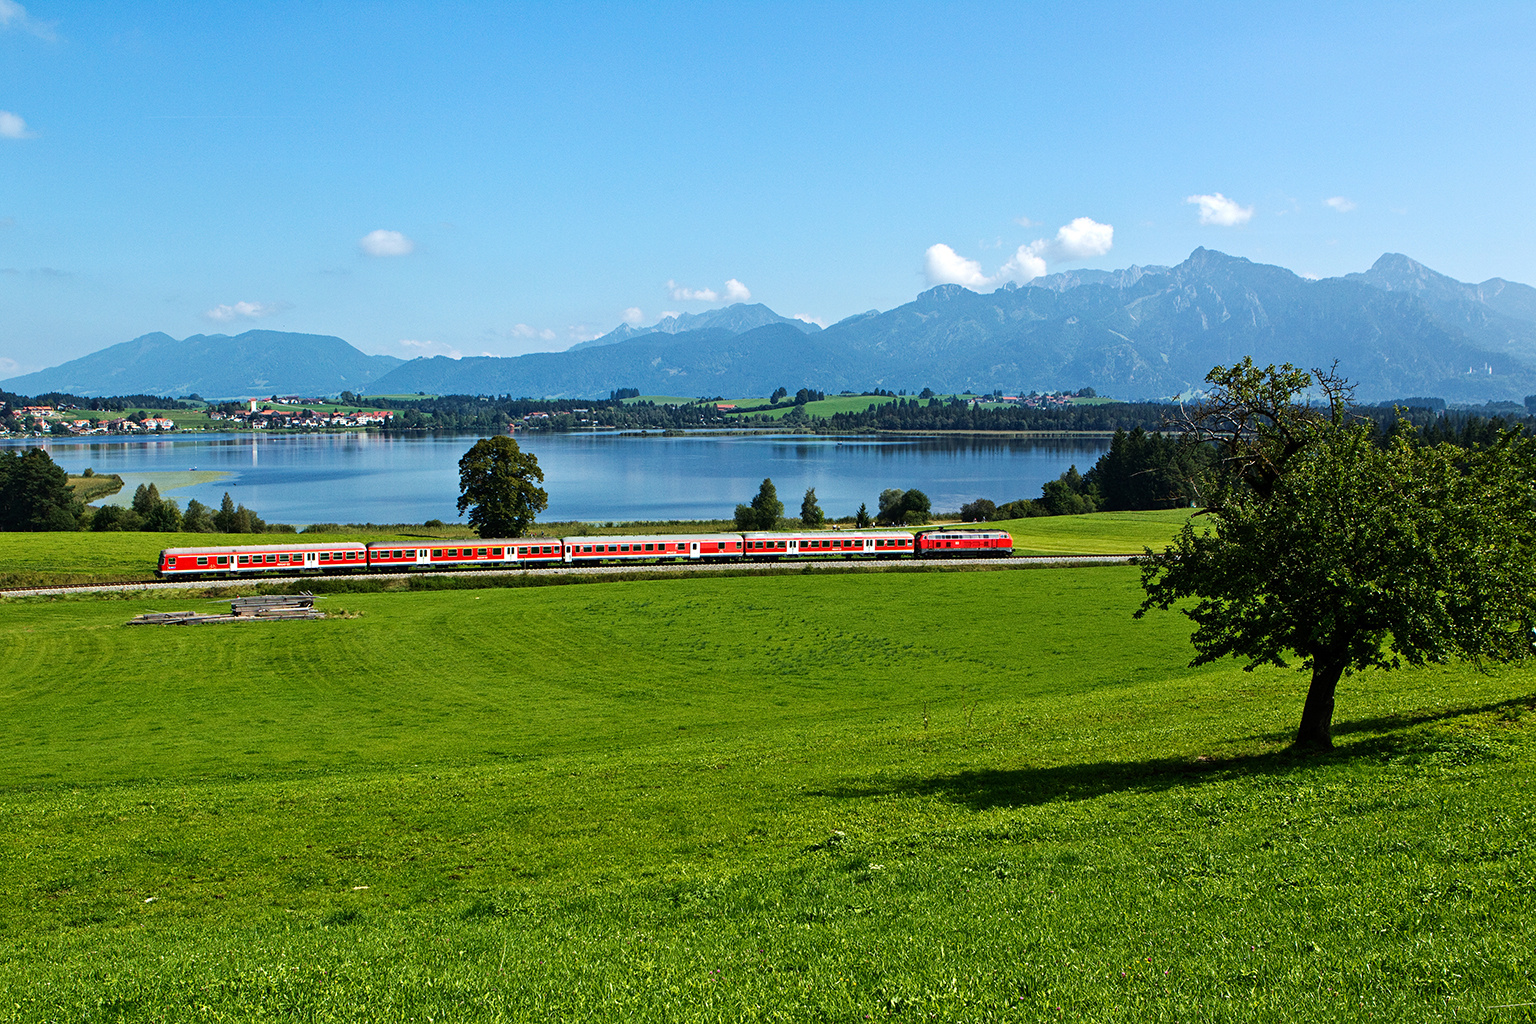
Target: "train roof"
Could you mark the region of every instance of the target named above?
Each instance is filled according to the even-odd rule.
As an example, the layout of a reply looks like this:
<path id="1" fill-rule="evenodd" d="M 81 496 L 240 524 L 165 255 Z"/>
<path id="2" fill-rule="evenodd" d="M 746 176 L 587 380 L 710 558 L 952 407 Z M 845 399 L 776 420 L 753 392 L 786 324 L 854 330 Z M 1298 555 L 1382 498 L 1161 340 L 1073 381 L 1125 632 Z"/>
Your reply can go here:
<path id="1" fill-rule="evenodd" d="M 825 531 L 751 532 L 744 534 L 746 538 L 751 539 L 830 538 L 878 538 L 909 537 L 913 536 L 910 532 L 898 529 L 887 530 L 852 529 L 848 530 Z"/>
<path id="2" fill-rule="evenodd" d="M 725 541 L 740 541 L 743 535 L 737 533 L 695 534 L 620 535 L 608 536 L 591 535 L 587 536 L 571 536 L 562 538 L 566 544 L 629 543 L 682 543 L 708 541 L 718 542 Z"/>
<path id="3" fill-rule="evenodd" d="M 332 543 L 223 545 L 217 546 L 176 548 L 162 549 L 161 555 L 179 556 L 184 554 L 191 555 L 245 553 L 257 551 L 266 552 L 296 552 L 349 550 L 364 551 L 366 546 L 359 542 L 334 542 Z"/>

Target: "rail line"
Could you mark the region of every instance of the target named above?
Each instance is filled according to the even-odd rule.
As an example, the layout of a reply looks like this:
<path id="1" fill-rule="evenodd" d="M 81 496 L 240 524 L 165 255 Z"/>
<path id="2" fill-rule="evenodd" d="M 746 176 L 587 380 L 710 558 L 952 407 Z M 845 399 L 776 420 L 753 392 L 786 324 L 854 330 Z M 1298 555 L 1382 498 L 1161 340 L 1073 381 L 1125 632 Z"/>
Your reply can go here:
<path id="1" fill-rule="evenodd" d="M 768 562 L 626 564 L 594 566 L 551 565 L 532 568 L 448 570 L 347 575 L 295 575 L 253 578 L 153 581 L 0 589 L 0 597 L 29 597 L 143 591 L 203 590 L 226 587 L 247 587 L 265 584 L 289 584 L 328 579 L 402 580 L 411 578 L 448 577 L 462 578 L 633 575 L 742 574 L 783 575 L 810 568 L 829 571 L 868 572 L 900 571 L 913 568 L 945 569 L 955 571 L 993 571 L 1056 566 L 1081 567 L 1129 564 L 1137 555 L 1087 555 L 1081 556 L 1019 556 L 1002 559 L 968 559 L 930 558 L 883 562 L 814 559 Z"/>

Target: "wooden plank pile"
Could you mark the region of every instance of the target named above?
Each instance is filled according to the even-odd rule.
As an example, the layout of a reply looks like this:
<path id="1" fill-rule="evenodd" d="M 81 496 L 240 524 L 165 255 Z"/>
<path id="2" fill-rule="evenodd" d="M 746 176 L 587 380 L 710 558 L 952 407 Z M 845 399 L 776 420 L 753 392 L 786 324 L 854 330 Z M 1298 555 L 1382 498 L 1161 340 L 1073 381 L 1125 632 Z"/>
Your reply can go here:
<path id="1" fill-rule="evenodd" d="M 128 625 L 158 624 L 163 625 L 195 625 L 230 622 L 323 618 L 323 613 L 315 609 L 313 595 L 307 592 L 295 595 L 267 595 L 232 599 L 230 614 L 202 615 L 192 612 L 147 613 L 130 620 Z"/>

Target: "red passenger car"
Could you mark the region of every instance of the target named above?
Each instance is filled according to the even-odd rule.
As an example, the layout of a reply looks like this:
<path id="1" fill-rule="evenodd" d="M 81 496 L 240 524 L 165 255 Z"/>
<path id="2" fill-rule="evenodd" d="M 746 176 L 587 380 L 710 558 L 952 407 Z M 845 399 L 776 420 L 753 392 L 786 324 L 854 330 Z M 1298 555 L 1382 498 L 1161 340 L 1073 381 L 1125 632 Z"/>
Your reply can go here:
<path id="1" fill-rule="evenodd" d="M 323 544 L 277 544 L 163 549 L 155 573 L 162 578 L 204 575 L 263 575 L 276 573 L 329 571 L 350 568 L 359 569 L 367 566 L 367 551 L 361 543 L 339 542 Z"/>
<path id="2" fill-rule="evenodd" d="M 914 553 L 914 539 L 912 534 L 901 531 L 855 531 L 780 533 L 748 533 L 744 535 L 747 557 L 753 559 L 773 559 L 795 557 L 844 557 L 861 556 L 890 557 Z"/>
<path id="3" fill-rule="evenodd" d="M 567 560 L 573 564 L 589 564 L 607 561 L 709 560 L 742 558 L 742 536 L 735 534 L 687 534 L 671 535 L 584 537 L 564 538 L 568 554 Z"/>
<path id="4" fill-rule="evenodd" d="M 980 529 L 949 529 L 921 530 L 917 535 L 917 553 L 921 556 L 1009 557 L 1013 548 L 1013 538 L 1007 531 Z"/>
<path id="5" fill-rule="evenodd" d="M 424 547 L 417 540 L 408 544 L 376 542 L 368 545 L 368 565 L 377 568 L 446 568 L 510 566 L 559 562 L 564 558 L 564 545 L 560 540 L 548 538 L 502 540 L 439 541 Z"/>

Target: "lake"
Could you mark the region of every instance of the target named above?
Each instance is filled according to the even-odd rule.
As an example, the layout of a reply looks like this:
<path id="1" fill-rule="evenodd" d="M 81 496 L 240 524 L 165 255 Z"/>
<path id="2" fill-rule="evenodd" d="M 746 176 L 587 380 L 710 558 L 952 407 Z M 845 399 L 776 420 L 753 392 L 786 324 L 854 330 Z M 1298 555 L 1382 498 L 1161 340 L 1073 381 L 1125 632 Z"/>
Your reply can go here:
<path id="1" fill-rule="evenodd" d="M 862 501 L 873 514 L 883 488 L 919 488 L 929 495 L 935 510 L 951 510 L 982 496 L 998 502 L 1039 495 L 1041 486 L 1074 464 L 1085 472 L 1108 447 L 1108 438 L 1032 439 L 919 436 L 821 437 L 800 435 L 656 436 L 572 433 L 518 436 L 520 446 L 538 456 L 550 505 L 540 520 L 610 521 L 731 518 L 736 504 L 751 501 L 764 477 L 772 478 L 788 515 L 797 515 L 805 489 L 814 486 L 821 507 L 830 516 L 853 515 Z M 172 434 L 149 438 L 8 440 L 7 447 L 43 446 L 65 470 L 122 474 L 129 485 L 115 501 L 127 501 L 139 482 L 158 477 L 172 483 L 201 480 L 163 493 L 184 506 L 191 497 L 216 508 L 225 491 L 267 520 L 302 525 L 317 522 L 394 523 L 457 519 L 458 460 L 477 439 L 473 436 L 389 436 L 361 433 L 331 434 Z"/>

